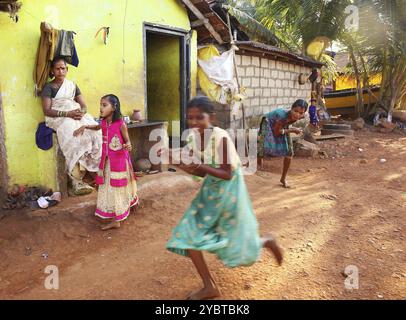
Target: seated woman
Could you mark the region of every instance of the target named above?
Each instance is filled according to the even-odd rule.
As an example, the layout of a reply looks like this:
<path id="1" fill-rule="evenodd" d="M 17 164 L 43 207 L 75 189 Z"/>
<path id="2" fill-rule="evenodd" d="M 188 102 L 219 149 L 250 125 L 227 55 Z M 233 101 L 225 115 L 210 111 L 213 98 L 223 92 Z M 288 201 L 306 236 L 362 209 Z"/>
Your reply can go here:
<path id="1" fill-rule="evenodd" d="M 293 155 L 293 148 L 290 133 L 300 134 L 302 130 L 298 128 L 289 128 L 290 125 L 303 118 L 308 107 L 307 101 L 300 99 L 294 103 L 289 111 L 279 108 L 268 113 L 262 118 L 260 127 L 258 147 L 258 164 L 261 168 L 264 156 L 279 157 L 284 157 L 283 170 L 280 181 L 283 187 L 290 188 L 286 180 L 287 173 L 290 166 Z"/>
<path id="2" fill-rule="evenodd" d="M 46 125 L 56 131 L 58 142 L 62 152 L 65 157 L 69 175 L 72 180 L 73 194 L 80 195 L 91 193 L 93 188 L 82 181 L 87 171 L 92 172 L 97 172 L 99 163 L 101 158 L 102 144 L 102 137 L 101 132 L 89 130 L 79 137 L 75 138 L 72 136 L 74 131 L 85 125 L 95 125 L 99 124 L 86 112 L 86 105 L 80 90 L 75 83 L 67 79 L 66 76 L 68 69 L 66 62 L 63 58 L 55 58 L 51 64 L 51 76 L 53 80 L 45 85 L 41 93 L 43 109 L 45 116 Z"/>

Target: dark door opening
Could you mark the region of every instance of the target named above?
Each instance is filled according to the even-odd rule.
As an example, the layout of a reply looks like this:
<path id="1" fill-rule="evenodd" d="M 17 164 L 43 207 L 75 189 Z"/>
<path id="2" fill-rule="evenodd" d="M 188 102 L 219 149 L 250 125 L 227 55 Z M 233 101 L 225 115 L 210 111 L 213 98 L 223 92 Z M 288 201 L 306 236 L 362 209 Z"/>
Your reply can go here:
<path id="1" fill-rule="evenodd" d="M 178 140 L 186 126 L 186 105 L 190 95 L 190 37 L 187 31 L 175 29 L 154 25 L 144 24 L 145 61 L 146 107 L 146 116 L 149 121 L 168 121 L 168 134 L 172 145 L 173 140 Z"/>

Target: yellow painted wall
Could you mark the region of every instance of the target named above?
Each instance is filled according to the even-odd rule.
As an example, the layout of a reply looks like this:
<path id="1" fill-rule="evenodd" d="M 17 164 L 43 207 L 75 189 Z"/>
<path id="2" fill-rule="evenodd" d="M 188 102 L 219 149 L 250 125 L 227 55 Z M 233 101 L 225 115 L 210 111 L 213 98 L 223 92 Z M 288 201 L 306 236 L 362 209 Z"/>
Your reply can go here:
<path id="1" fill-rule="evenodd" d="M 76 32 L 75 43 L 78 52 L 80 63 L 78 68 L 69 66 L 68 78 L 76 82 L 82 91 L 90 113 L 94 116 L 98 116 L 99 98 L 106 93 L 115 93 L 121 98 L 123 114 L 129 115 L 134 108 L 144 109 L 144 62 L 143 39 L 143 21 L 190 30 L 190 25 L 186 10 L 177 0 L 21 0 L 22 6 L 18 23 L 14 23 L 6 13 L 0 13 L 0 84 L 4 110 L 8 171 L 10 179 L 9 184 L 41 184 L 54 188 L 56 187 L 54 150 L 40 151 L 35 144 L 35 133 L 38 123 L 44 120 L 40 100 L 33 96 L 34 89 L 33 74 L 36 53 L 40 35 L 40 23 L 45 20 L 58 29 L 72 30 Z M 194 34 L 192 49 L 192 96 L 195 92 L 196 84 L 197 50 L 196 34 Z M 110 35 L 108 44 L 104 45 L 101 36 L 95 39 L 96 31 L 103 26 L 110 26 Z"/>
<path id="2" fill-rule="evenodd" d="M 147 92 L 148 118 L 152 120 L 164 120 L 169 121 L 168 132 L 171 137 L 173 132 L 175 136 L 180 136 L 179 131 L 179 126 L 172 127 L 172 121 L 180 121 L 180 94 L 179 90 L 180 78 L 180 39 L 177 37 L 149 34 L 147 38 Z"/>
<path id="3" fill-rule="evenodd" d="M 355 88 L 357 87 L 356 79 L 352 77 L 342 76 L 340 76 L 336 81 L 336 90 L 341 90 Z M 371 76 L 370 80 L 370 84 L 373 85 L 380 85 L 382 81 L 382 78 L 381 74 L 379 74 Z"/>

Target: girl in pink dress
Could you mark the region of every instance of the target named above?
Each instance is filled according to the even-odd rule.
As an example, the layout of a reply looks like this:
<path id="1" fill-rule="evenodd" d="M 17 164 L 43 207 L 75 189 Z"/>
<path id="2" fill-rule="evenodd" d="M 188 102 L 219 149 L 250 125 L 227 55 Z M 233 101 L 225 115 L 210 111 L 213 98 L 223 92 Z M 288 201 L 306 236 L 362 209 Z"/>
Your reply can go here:
<path id="1" fill-rule="evenodd" d="M 74 132 L 74 136 L 78 136 L 86 130 L 102 130 L 103 141 L 102 154 L 96 181 L 99 186 L 97 204 L 95 215 L 104 219 L 112 219 L 112 221 L 101 229 L 106 230 L 120 227 L 120 221 L 125 220 L 128 216 L 132 207 L 138 204 L 137 187 L 136 182 L 131 163 L 130 152 L 132 148 L 128 133 L 127 127 L 122 118 L 120 107 L 120 102 L 117 96 L 111 94 L 101 97 L 100 106 L 100 115 L 103 121 L 98 125 L 93 125 L 83 126 Z"/>

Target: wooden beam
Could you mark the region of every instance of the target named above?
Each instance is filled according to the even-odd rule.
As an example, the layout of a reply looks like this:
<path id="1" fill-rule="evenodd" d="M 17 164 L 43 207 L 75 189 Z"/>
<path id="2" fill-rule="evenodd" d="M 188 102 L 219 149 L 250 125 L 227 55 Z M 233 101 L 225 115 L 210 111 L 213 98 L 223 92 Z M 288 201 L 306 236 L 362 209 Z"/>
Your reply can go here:
<path id="1" fill-rule="evenodd" d="M 208 19 L 202 14 L 190 0 L 182 0 L 182 1 L 193 13 L 199 20 L 203 21 L 204 25 L 219 44 L 223 44 L 224 42 L 221 37 L 216 31 L 210 23 Z"/>
<path id="2" fill-rule="evenodd" d="M 194 28 L 202 26 L 206 23 L 205 22 L 204 20 L 196 20 L 192 22 L 191 23 L 191 27 Z"/>

